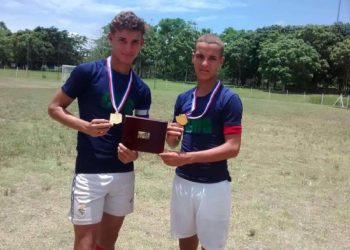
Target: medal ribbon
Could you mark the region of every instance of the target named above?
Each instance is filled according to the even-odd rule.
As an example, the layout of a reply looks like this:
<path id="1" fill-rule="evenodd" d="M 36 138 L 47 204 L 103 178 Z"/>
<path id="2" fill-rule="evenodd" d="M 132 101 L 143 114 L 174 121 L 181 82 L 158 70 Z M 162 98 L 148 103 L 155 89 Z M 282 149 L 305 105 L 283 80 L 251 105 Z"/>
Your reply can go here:
<path id="1" fill-rule="evenodd" d="M 195 108 L 196 110 L 196 105 L 197 87 L 193 92 L 193 96 L 191 110 L 190 112 L 186 113 L 186 116 L 190 119 L 198 119 L 202 117 L 207 111 L 212 103 L 213 100 L 221 84 L 221 80 L 220 82 L 219 80 L 214 89 L 204 110 L 203 113 L 198 116 L 194 117 L 190 115 L 194 112 Z"/>
<path id="2" fill-rule="evenodd" d="M 115 95 L 113 85 L 112 71 L 111 62 L 111 57 L 110 55 L 107 59 L 107 64 L 108 78 L 110 93 L 110 97 L 112 105 L 117 113 L 121 111 L 125 103 L 130 92 L 133 79 L 132 69 L 131 71 L 130 69 L 130 73 L 128 85 L 126 90 L 118 107 L 116 104 Z"/>

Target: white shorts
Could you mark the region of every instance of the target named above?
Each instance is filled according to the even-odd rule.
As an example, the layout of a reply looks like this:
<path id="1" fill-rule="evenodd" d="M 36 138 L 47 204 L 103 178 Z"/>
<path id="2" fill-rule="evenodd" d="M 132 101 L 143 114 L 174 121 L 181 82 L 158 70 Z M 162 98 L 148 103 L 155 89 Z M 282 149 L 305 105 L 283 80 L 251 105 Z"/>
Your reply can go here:
<path id="1" fill-rule="evenodd" d="M 134 187 L 135 176 L 133 170 L 132 172 L 120 173 L 96 174 L 78 174 L 74 176 L 72 187 L 71 200 L 70 219 L 74 225 L 86 225 L 99 223 L 101 221 L 103 213 L 105 212 L 111 215 L 118 216 L 125 216 L 133 211 Z"/>
<path id="2" fill-rule="evenodd" d="M 231 211 L 231 191 L 230 182 L 226 181 L 211 184 L 205 183 L 197 183 L 186 180 L 176 175 L 174 179 L 173 185 L 171 205 L 171 233 L 173 238 L 176 239 L 187 238 L 197 234 L 201 245 L 203 247 L 207 250 L 215 250 L 224 249 L 226 245 Z"/>

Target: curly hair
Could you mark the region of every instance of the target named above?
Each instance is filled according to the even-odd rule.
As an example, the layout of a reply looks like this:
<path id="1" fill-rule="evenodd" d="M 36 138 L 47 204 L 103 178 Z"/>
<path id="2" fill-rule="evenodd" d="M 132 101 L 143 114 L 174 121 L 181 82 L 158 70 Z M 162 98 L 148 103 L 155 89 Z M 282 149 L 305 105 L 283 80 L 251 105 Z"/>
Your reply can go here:
<path id="1" fill-rule="evenodd" d="M 143 19 L 142 19 L 137 16 L 131 11 L 123 11 L 114 17 L 109 26 L 110 30 L 111 33 L 115 33 L 117 31 L 125 30 L 136 31 L 140 31 L 143 36 L 145 32 L 147 27 L 146 24 Z"/>

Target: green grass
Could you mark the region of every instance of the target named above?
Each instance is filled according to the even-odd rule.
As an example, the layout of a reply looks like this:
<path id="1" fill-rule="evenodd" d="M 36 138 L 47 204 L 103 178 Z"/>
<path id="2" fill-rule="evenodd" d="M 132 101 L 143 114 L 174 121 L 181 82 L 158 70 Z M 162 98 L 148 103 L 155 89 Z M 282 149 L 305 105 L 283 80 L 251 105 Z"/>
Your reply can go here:
<path id="1" fill-rule="evenodd" d="M 50 81 L 59 81 L 61 78 L 61 72 L 59 71 L 39 71 L 20 69 L 2 69 L 4 68 L 0 69 L 0 76 L 3 77 L 19 78 L 34 79 L 42 79 Z"/>
<path id="2" fill-rule="evenodd" d="M 267 98 L 269 93 L 246 89 L 234 89 L 241 95 L 244 107 L 242 148 L 238 157 L 229 161 L 229 167 L 232 179 L 232 217 L 227 248 L 231 250 L 252 249 L 350 249 L 350 153 L 350 110 L 302 102 L 303 95 L 289 96 L 273 94 L 274 98 Z M 72 249 L 73 229 L 67 218 L 69 208 L 71 179 L 74 171 L 76 132 L 61 125 L 49 118 L 47 114 L 47 105 L 61 83 L 54 80 L 0 76 L 0 235 L 1 249 Z M 118 249 L 177 249 L 177 243 L 169 238 L 169 203 L 174 170 L 164 165 L 157 155 L 142 153 L 136 164 L 135 212 L 126 218 L 118 243 Z M 161 81 L 147 80 L 152 90 L 152 102 L 151 117 L 170 121 L 174 103 L 178 93 L 193 86 L 186 84 L 165 83 Z M 70 109 L 73 113 L 78 114 L 75 102 Z"/>
<path id="3" fill-rule="evenodd" d="M 327 105 L 334 105 L 339 95 L 306 94 L 290 94 L 284 93 L 284 94 L 265 91 L 264 90 L 244 88 L 238 88 L 227 85 L 242 97 L 258 99 L 263 99 L 279 101 L 292 102 L 309 103 Z M 30 86 L 35 82 L 36 86 L 41 83 L 44 83 L 46 88 L 49 81 L 49 87 L 53 83 L 57 84 L 61 82 L 61 72 L 43 71 L 27 71 L 23 69 L 18 70 L 12 69 L 0 69 L 0 77 L 11 83 L 14 79 L 23 83 Z M 158 79 L 145 79 L 146 82 L 152 90 L 164 90 L 178 93 L 179 92 L 187 90 L 195 86 L 194 82 L 176 82 Z M 344 97 L 344 105 L 346 108 L 350 108 L 350 97 Z"/>

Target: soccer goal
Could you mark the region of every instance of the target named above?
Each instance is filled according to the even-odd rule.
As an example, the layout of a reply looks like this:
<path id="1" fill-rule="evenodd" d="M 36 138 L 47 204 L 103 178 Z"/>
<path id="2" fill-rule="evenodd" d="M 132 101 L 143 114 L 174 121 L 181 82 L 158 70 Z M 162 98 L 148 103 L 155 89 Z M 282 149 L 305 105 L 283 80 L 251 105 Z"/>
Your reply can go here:
<path id="1" fill-rule="evenodd" d="M 343 99 L 343 95 L 341 93 L 340 95 L 337 99 L 333 106 L 338 107 L 345 108 L 349 108 L 349 96 L 350 98 L 349 94 L 346 99 L 346 101 L 342 100 L 346 98 L 344 97 Z"/>
<path id="2" fill-rule="evenodd" d="M 61 78 L 62 82 L 65 82 L 68 78 L 73 70 L 76 66 L 72 65 L 62 65 L 62 69 Z"/>

